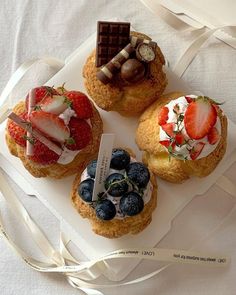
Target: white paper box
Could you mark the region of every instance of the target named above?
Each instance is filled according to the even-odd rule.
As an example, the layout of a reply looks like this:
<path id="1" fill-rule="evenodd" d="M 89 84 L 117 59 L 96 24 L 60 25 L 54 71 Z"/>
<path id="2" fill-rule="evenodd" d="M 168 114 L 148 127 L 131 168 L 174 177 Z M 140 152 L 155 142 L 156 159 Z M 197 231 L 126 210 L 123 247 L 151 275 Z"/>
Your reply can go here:
<path id="1" fill-rule="evenodd" d="M 178 18 L 182 20 L 186 23 L 196 28 L 201 28 L 205 26 L 211 29 L 213 29 L 227 25 L 236 25 L 235 13 L 236 9 L 236 1 L 232 0 L 224 0 L 226 1 L 218 0 L 197 0 L 199 1 L 191 0 L 180 0 L 182 1 L 174 0 L 141 0 L 149 9 L 155 13 L 158 11 L 158 4 L 160 4 L 170 12 Z M 236 38 L 228 31 L 220 30 L 214 33 L 215 36 L 236 49 Z"/>
<path id="2" fill-rule="evenodd" d="M 107 239 L 94 234 L 88 220 L 81 217 L 72 206 L 69 195 L 74 176 L 59 180 L 54 180 L 45 178 L 37 179 L 30 175 L 24 168 L 20 160 L 10 155 L 6 145 L 2 144 L 0 152 L 0 165 L 27 194 L 35 194 L 58 218 L 62 222 L 62 227 L 88 259 L 94 259 L 106 253 L 120 248 L 139 247 L 154 247 L 170 229 L 173 218 L 197 195 L 202 194 L 208 190 L 224 172 L 236 159 L 236 140 L 235 136 L 236 132 L 236 126 L 231 122 L 229 122 L 228 148 L 225 157 L 211 175 L 203 179 L 192 178 L 183 184 L 171 184 L 158 179 L 158 204 L 153 216 L 153 221 L 144 231 L 137 235 L 127 235 L 118 239 Z M 68 62 L 63 69 L 56 74 L 46 85 L 50 85 L 59 86 L 66 82 L 66 88 L 85 91 L 83 84 L 82 73 L 82 68 L 87 56 L 95 45 L 95 39 L 92 37 L 79 48 L 70 58 Z M 127 146 L 133 149 L 139 159 L 141 159 L 141 155 L 135 143 L 134 138 L 135 131 L 137 124 L 137 119 L 133 118 L 125 118 L 114 112 L 106 112 L 99 110 L 103 120 L 105 133 L 116 133 L 116 146 Z M 115 262 L 107 264 L 107 269 L 104 273 L 110 280 L 120 280 L 127 276 L 128 274 L 139 262 L 138 260 L 115 260 Z M 169 85 L 166 91 L 177 90 L 183 90 L 188 91 L 188 87 L 182 83 L 183 81 L 175 77 L 171 72 L 167 71 L 169 81 Z M 4 123 L 0 127 L 0 142 L 4 143 Z"/>

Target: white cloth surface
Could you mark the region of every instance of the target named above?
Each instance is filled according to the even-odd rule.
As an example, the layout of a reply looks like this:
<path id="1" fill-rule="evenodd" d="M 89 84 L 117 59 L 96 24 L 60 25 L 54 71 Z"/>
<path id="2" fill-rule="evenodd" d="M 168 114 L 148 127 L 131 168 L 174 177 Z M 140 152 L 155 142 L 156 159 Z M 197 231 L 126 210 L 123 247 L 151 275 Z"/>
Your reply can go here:
<path id="1" fill-rule="evenodd" d="M 96 29 L 96 21 L 114 18 L 131 22 L 134 28 L 147 34 L 157 41 L 168 61 L 172 67 L 193 39 L 194 35 L 187 34 L 181 35 L 148 10 L 137 0 L 124 1 L 120 0 L 107 1 L 103 0 L 69 0 L 65 1 L 57 0 L 46 1 L 28 0 L 1 0 L 0 19 L 0 34 L 1 38 L 0 55 L 0 92 L 12 74 L 21 63 L 28 59 L 45 55 L 49 55 L 64 59 L 89 37 Z M 200 267 L 174 265 L 164 271 L 158 276 L 143 283 L 126 287 L 101 290 L 105 294 L 118 294 L 122 292 L 126 294 L 163 294 L 167 295 L 178 294 L 218 294 L 231 295 L 235 294 L 234 278 L 236 273 L 235 231 L 236 211 L 229 218 L 218 232 L 212 235 L 210 239 L 198 246 L 196 250 L 204 250 L 220 252 L 232 256 L 232 265 L 227 269 L 212 269 Z M 236 50 L 213 37 L 201 49 L 198 54 L 185 73 L 183 79 L 189 83 L 192 89 L 200 91 L 209 96 L 225 102 L 224 108 L 229 118 L 236 123 Z M 179 248 L 187 248 L 203 237 L 206 230 L 214 227 L 234 204 L 234 200 L 221 191 L 212 188 L 206 198 L 195 198 L 176 219 L 170 232 L 160 243 L 160 247 Z M 46 294 L 56 294 L 60 295 L 80 293 L 67 284 L 63 276 L 42 274 L 32 270 L 17 257 L 13 253 L 0 238 L 0 282 L 1 294 L 5 295 Z M 59 223 L 51 214 L 36 198 L 28 197 L 17 187 L 12 183 L 21 200 L 25 203 L 27 208 L 54 242 L 58 240 Z M 17 229 L 14 224 L 14 219 L 8 212 L 0 197 L 0 207 L 16 239 L 23 245 L 27 244 L 28 253 L 34 254 L 33 247 Z M 128 278 L 130 279 L 157 268 L 157 264 L 144 261 Z M 214 201 L 214 195 L 218 195 L 217 202 Z M 236 170 L 236 164 L 231 172 Z"/>

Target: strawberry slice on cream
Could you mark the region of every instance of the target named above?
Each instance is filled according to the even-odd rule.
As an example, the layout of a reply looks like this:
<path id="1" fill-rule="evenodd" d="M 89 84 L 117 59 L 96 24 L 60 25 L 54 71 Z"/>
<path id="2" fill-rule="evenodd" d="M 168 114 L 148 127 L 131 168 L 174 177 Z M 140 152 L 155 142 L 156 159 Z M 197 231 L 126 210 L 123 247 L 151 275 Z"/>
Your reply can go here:
<path id="1" fill-rule="evenodd" d="M 60 143 L 63 143 L 70 138 L 70 131 L 68 127 L 65 125 L 64 121 L 55 114 L 49 113 L 42 111 L 38 110 L 40 111 L 34 111 L 30 114 L 29 119 L 33 126 L 43 133 L 44 134 L 54 140 Z"/>
<path id="2" fill-rule="evenodd" d="M 66 97 L 59 95 L 55 95 L 46 97 L 41 101 L 40 106 L 40 107 L 44 112 L 51 113 L 58 115 L 64 112 L 68 107 L 68 105 Z"/>

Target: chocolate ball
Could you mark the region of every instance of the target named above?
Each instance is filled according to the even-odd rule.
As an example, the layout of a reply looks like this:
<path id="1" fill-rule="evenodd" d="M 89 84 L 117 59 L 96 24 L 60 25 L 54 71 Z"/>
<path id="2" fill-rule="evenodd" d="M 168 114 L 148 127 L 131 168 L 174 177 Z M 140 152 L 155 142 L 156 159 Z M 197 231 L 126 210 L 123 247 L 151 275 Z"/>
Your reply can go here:
<path id="1" fill-rule="evenodd" d="M 148 44 L 144 43 L 140 43 L 137 48 L 136 51 L 136 55 L 137 59 L 146 63 L 148 63 L 154 60 L 155 58 L 155 52 L 153 48 Z"/>
<path id="2" fill-rule="evenodd" d="M 129 59 L 122 65 L 121 70 L 121 78 L 128 82 L 133 83 L 137 82 L 144 78 L 145 74 L 145 67 L 141 62 L 136 59 Z"/>

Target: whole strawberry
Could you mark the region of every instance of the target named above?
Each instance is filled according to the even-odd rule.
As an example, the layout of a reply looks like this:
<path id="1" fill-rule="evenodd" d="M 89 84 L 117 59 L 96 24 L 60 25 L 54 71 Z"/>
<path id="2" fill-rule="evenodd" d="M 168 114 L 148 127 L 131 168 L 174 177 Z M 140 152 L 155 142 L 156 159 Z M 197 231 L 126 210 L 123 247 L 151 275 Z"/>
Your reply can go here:
<path id="1" fill-rule="evenodd" d="M 41 100 L 46 98 L 47 97 L 51 97 L 52 95 L 56 95 L 59 93 L 53 87 L 45 86 L 41 86 L 33 89 L 35 92 L 35 103 L 36 105 L 40 103 Z M 27 94 L 25 102 L 26 106 L 26 110 L 28 110 L 28 106 L 29 94 Z"/>
<path id="2" fill-rule="evenodd" d="M 23 147 L 27 146 L 26 145 L 26 131 L 14 122 L 11 120 L 10 120 L 7 128 L 10 135 L 14 140 L 17 144 Z M 24 120 L 27 120 L 27 113 L 25 112 L 23 113 L 18 116 Z"/>
<path id="3" fill-rule="evenodd" d="M 88 119 L 92 117 L 93 111 L 92 106 L 87 96 L 81 92 L 77 91 L 69 91 L 63 94 L 68 98 L 68 99 L 71 103 L 71 106 L 77 114 L 78 118 L 83 119 Z"/>
<path id="4" fill-rule="evenodd" d="M 71 150 L 79 150 L 84 148 L 90 143 L 92 136 L 91 128 L 89 124 L 84 120 L 72 117 L 70 120 L 69 124 L 70 134 L 70 139 L 68 140 L 67 141 L 66 147 Z"/>
<path id="5" fill-rule="evenodd" d="M 38 140 L 34 140 L 33 147 L 33 155 L 28 157 L 35 162 L 43 165 L 47 165 L 52 164 L 57 162 L 60 156 L 46 146 Z"/>

